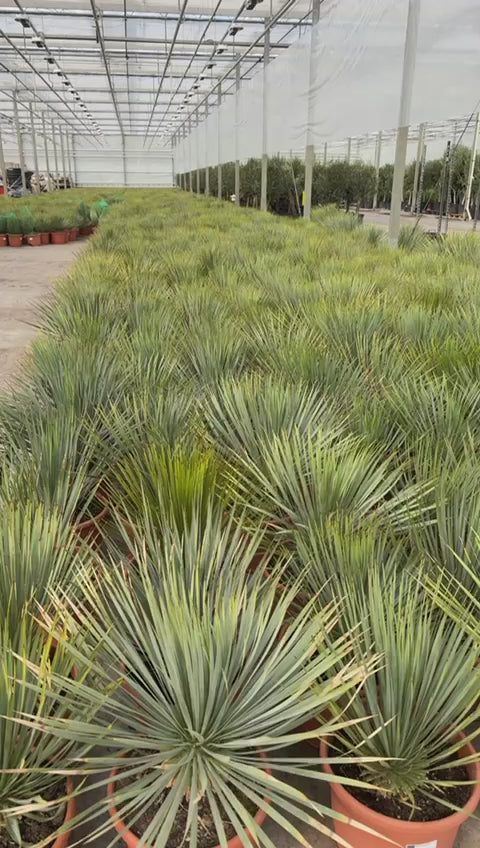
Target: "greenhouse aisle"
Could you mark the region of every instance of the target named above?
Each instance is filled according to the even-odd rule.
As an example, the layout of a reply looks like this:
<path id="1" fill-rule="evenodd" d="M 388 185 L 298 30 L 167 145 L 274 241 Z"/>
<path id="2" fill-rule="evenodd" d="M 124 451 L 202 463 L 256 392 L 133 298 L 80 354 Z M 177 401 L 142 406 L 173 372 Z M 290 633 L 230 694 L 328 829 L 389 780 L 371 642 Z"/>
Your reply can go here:
<path id="1" fill-rule="evenodd" d="M 4 388 L 11 376 L 16 370 L 19 361 L 29 342 L 36 332 L 37 309 L 50 289 L 52 281 L 61 275 L 84 246 L 82 242 L 72 242 L 64 245 L 51 245 L 35 248 L 25 246 L 21 248 L 4 248 L 0 255 L 0 387 Z"/>

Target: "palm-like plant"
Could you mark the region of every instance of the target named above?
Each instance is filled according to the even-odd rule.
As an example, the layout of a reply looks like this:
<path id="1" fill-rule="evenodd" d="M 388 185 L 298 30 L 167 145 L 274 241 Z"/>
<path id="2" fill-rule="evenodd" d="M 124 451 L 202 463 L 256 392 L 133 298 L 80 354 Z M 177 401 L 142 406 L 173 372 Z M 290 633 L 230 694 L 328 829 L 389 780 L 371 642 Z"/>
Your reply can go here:
<path id="1" fill-rule="evenodd" d="M 405 573 L 386 579 L 382 569 L 372 567 L 365 592 L 361 593 L 345 579 L 341 627 L 347 632 L 361 622 L 362 636 L 355 644 L 359 659 L 373 649 L 384 657 L 384 663 L 365 683 L 361 694 L 345 706 L 344 719 L 355 722 L 345 727 L 331 745 L 349 756 L 354 752 L 383 759 L 360 766 L 362 778 L 386 795 L 391 794 L 403 807 L 406 819 L 432 797 L 448 806 L 449 802 L 443 795 L 445 780 L 441 771 L 471 762 L 473 757 L 460 754 L 466 742 L 478 734 L 471 722 L 479 715 L 478 696 L 480 673 L 476 666 L 478 651 L 470 638 L 445 615 L 441 613 L 433 600 L 426 595 L 419 581 Z M 447 782 L 456 781 L 452 775 Z"/>
<path id="2" fill-rule="evenodd" d="M 283 434 L 263 443 L 259 464 L 242 457 L 243 470 L 237 483 L 239 494 L 245 504 L 252 502 L 255 509 L 267 516 L 276 516 L 287 526 L 305 527 L 309 524 L 318 524 L 335 517 L 350 516 L 357 523 L 373 522 L 387 524 L 403 530 L 418 512 L 418 487 L 401 485 L 401 467 L 396 467 L 388 460 L 381 461 L 373 450 L 364 447 L 360 441 L 349 437 L 339 438 L 338 429 L 321 431 L 313 436 L 295 431 L 290 434 Z"/>
<path id="3" fill-rule="evenodd" d="M 78 417 L 73 409 L 52 410 L 36 404 L 20 405 L 11 405 L 2 417 L 5 458 L 0 489 L 2 496 L 16 502 L 37 501 L 45 506 L 47 510 L 58 509 L 64 516 L 66 521 L 79 520 L 91 510 L 101 480 L 112 456 L 107 433 L 101 439 L 102 429 L 100 419 L 90 421 Z"/>
<path id="4" fill-rule="evenodd" d="M 202 451 L 182 444 L 172 448 L 153 444 L 136 444 L 129 455 L 118 463 L 112 472 L 110 488 L 119 510 L 134 524 L 145 518 L 160 528 L 188 528 L 194 516 L 199 517 L 202 525 L 206 520 L 211 503 L 215 501 L 220 509 L 226 501 L 226 494 L 222 494 L 218 463 L 213 452 Z"/>
<path id="5" fill-rule="evenodd" d="M 75 576 L 79 567 L 85 560 L 86 554 L 78 546 L 78 540 L 60 513 L 46 510 L 43 506 L 36 503 L 10 503 L 3 501 L 1 505 L 0 518 L 0 612 L 3 622 L 9 621 L 13 634 L 22 610 L 27 603 L 31 609 L 33 603 L 45 604 L 51 589 L 69 586 L 72 591 Z"/>
<path id="6" fill-rule="evenodd" d="M 312 388 L 298 384 L 290 384 L 276 376 L 249 375 L 241 380 L 226 380 L 210 390 L 203 401 L 201 411 L 205 416 L 212 441 L 230 454 L 245 455 L 253 462 L 260 463 L 262 458 L 262 444 L 273 436 L 283 435 L 287 437 L 295 431 L 302 434 L 308 431 L 314 433 L 321 427 L 340 427 L 333 407 Z"/>
<path id="7" fill-rule="evenodd" d="M 189 586 L 177 580 L 174 560 L 164 573 L 162 591 L 144 563 L 140 565 L 144 596 L 141 605 L 127 573 L 109 570 L 108 586 L 92 574 L 81 581 L 87 608 L 76 607 L 71 627 L 86 630 L 89 643 L 102 645 L 101 662 L 89 664 L 96 683 L 65 681 L 65 694 L 59 698 L 71 716 L 65 720 L 45 719 L 45 728 L 61 739 L 74 737 L 81 747 L 108 745 L 109 753 L 84 757 L 85 770 L 102 774 L 113 768 L 119 771 L 112 798 L 99 800 L 85 815 L 93 820 L 100 806 L 115 804 L 118 817 L 127 823 L 116 825 L 121 833 L 134 826 L 145 812 L 149 821 L 141 836 L 145 845 L 165 846 L 180 808 L 189 809 L 184 837 L 193 846 L 199 845 L 201 824 L 198 802 L 206 798 L 220 845 L 226 843 L 225 818 L 243 841 L 246 827 L 262 846 L 272 844 L 253 814 L 250 805 L 264 811 L 296 838 L 301 838 L 296 821 L 308 822 L 321 832 L 330 833 L 321 818 L 328 810 L 291 786 L 277 773 L 301 774 L 316 761 L 279 754 L 280 747 L 314 734 L 294 732 L 296 727 L 364 679 L 373 661 L 352 664 L 349 660 L 352 647 L 350 638 L 327 639 L 337 617 L 333 605 L 314 615 L 309 604 L 289 626 L 284 619 L 295 590 L 278 598 L 278 578 L 243 580 L 248 563 L 244 560 L 235 581 L 219 576 L 215 590 L 211 584 L 199 585 L 194 598 Z M 88 724 L 76 715 L 76 701 L 93 716 Z M 116 685 L 122 665 L 129 684 L 120 689 Z M 56 598 L 56 604 L 67 616 L 69 603 Z M 89 655 L 72 649 L 88 668 Z"/>
<path id="8" fill-rule="evenodd" d="M 40 729 L 44 717 L 55 715 L 60 722 L 65 716 L 64 708 L 56 697 L 51 682 L 51 674 L 68 678 L 73 668 L 72 656 L 61 648 L 53 649 L 51 636 L 32 626 L 32 620 L 25 607 L 18 611 L 14 630 L 10 629 L 8 619 L 3 618 L 0 634 L 0 742 L 2 757 L 0 776 L 0 838 L 4 844 L 26 845 L 24 827 L 29 825 L 47 824 L 55 831 L 60 828 L 65 818 L 66 800 L 65 792 L 48 796 L 51 789 L 63 779 L 58 775 L 71 765 L 72 740 L 61 740 Z M 52 761 L 58 771 L 52 773 Z"/>

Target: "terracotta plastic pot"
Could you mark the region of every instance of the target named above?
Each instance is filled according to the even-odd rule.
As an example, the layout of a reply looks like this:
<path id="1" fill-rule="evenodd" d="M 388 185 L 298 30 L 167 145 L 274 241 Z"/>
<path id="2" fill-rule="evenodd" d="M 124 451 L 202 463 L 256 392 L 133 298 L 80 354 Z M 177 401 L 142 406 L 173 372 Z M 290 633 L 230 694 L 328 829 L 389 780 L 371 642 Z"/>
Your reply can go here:
<path id="1" fill-rule="evenodd" d="M 97 547 L 103 542 L 103 534 L 100 524 L 108 517 L 109 511 L 108 507 L 105 506 L 97 515 L 90 519 L 79 522 L 74 525 L 74 530 L 79 537 L 84 541 L 88 541 L 90 545 Z"/>
<path id="2" fill-rule="evenodd" d="M 0 248 L 2 247 L 6 247 L 8 244 L 8 238 L 6 234 L 0 234 Z"/>
<path id="3" fill-rule="evenodd" d="M 31 233 L 33 234 L 28 234 L 26 238 L 28 244 L 32 246 L 41 246 L 41 237 L 40 233 Z"/>
<path id="4" fill-rule="evenodd" d="M 23 245 L 23 235 L 21 234 L 8 234 L 8 242 L 9 246 L 14 247 L 19 247 Z"/>
<path id="5" fill-rule="evenodd" d="M 50 243 L 50 233 L 46 232 L 42 233 L 40 233 L 41 241 L 41 245 L 45 245 Z"/>
<path id="6" fill-rule="evenodd" d="M 69 241 L 73 241 L 77 240 L 79 232 L 79 228 L 75 227 L 76 228 L 70 228 L 69 233 Z"/>
<path id="7" fill-rule="evenodd" d="M 336 834 L 345 840 L 354 848 L 384 848 L 388 844 L 385 839 L 391 840 L 404 848 L 453 848 L 459 828 L 475 810 L 480 801 L 480 764 L 476 762 L 467 766 L 470 779 L 475 781 L 469 801 L 462 810 L 435 821 L 427 822 L 414 822 L 395 819 L 372 810 L 352 796 L 347 789 L 339 783 L 330 783 L 332 809 L 337 812 L 374 830 L 385 838 L 376 837 L 363 832 L 349 823 L 334 820 L 334 827 Z M 474 755 L 476 750 L 469 741 L 459 750 L 459 757 Z M 320 754 L 322 758 L 328 757 L 328 748 L 325 740 L 320 741 Z M 324 763 L 322 767 L 326 773 L 333 774 L 329 763 Z"/>
<path id="8" fill-rule="evenodd" d="M 112 805 L 109 809 L 109 812 L 116 830 L 120 835 L 128 848 L 136 848 L 140 843 L 140 838 L 135 835 L 132 831 L 126 829 L 126 824 L 119 818 L 116 807 Z M 107 794 L 109 797 L 114 794 L 115 780 L 117 769 L 113 769 L 110 774 L 110 780 L 107 790 Z M 228 840 L 227 844 L 228 848 L 243 848 L 242 840 L 237 835 Z M 266 812 L 262 810 L 258 810 L 254 818 L 257 823 L 261 826 L 266 818 Z M 256 844 L 254 839 L 247 829 L 246 834 L 252 845 Z M 144 848 L 152 848 L 152 846 L 144 845 Z M 267 773 L 271 773 L 270 769 L 266 769 Z M 56 843 L 52 848 L 57 848 Z M 265 756 L 261 751 L 261 757 Z M 215 847 L 220 848 L 220 846 Z"/>
<path id="9" fill-rule="evenodd" d="M 74 788 L 72 779 L 67 777 L 67 792 L 72 796 L 68 799 L 64 823 L 68 822 L 72 820 L 76 813 L 76 799 L 72 795 Z M 51 848 L 67 848 L 69 841 L 71 830 L 66 830 L 65 832 L 58 836 L 52 844 Z"/>
<path id="10" fill-rule="evenodd" d="M 90 225 L 86 225 L 84 226 L 80 226 L 79 231 L 80 236 L 87 236 L 91 235 L 92 231 L 92 226 Z"/>
<path id="11" fill-rule="evenodd" d="M 68 240 L 68 231 L 55 231 L 50 233 L 52 244 L 65 244 Z"/>

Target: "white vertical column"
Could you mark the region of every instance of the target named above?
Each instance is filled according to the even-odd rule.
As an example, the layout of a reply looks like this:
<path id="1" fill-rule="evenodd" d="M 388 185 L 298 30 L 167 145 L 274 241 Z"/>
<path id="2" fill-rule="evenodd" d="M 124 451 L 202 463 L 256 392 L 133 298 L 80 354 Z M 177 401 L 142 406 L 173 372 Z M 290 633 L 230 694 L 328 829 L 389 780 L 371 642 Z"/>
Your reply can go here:
<path id="1" fill-rule="evenodd" d="M 373 209 L 377 209 L 378 205 L 379 177 L 381 158 L 382 136 L 382 131 L 380 130 L 377 135 L 375 147 L 375 158 L 374 162 L 375 170 L 375 188 L 373 202 Z"/>
<path id="2" fill-rule="evenodd" d="M 419 127 L 418 141 L 417 148 L 412 194 L 411 209 L 411 213 L 414 214 L 416 207 L 419 180 L 424 143 L 425 131 L 425 123 L 421 123 Z"/>
<path id="3" fill-rule="evenodd" d="M 313 126 L 315 118 L 316 88 L 316 81 L 318 70 L 316 56 L 316 52 L 319 41 L 320 0 L 313 0 L 312 7 L 312 18 L 311 37 L 309 57 L 309 81 L 305 159 L 305 167 L 304 210 L 303 215 L 305 219 L 311 219 L 312 199 L 313 171 L 315 154 L 314 153 L 314 139 Z"/>
<path id="4" fill-rule="evenodd" d="M 59 127 L 60 141 L 61 154 L 64 185 L 65 190 L 67 186 L 67 177 L 66 166 L 65 149 L 64 142 L 63 131 L 61 127 Z"/>
<path id="5" fill-rule="evenodd" d="M 267 155 L 268 146 L 268 67 L 270 52 L 270 29 L 264 33 L 263 81 L 262 114 L 262 149 L 260 207 L 261 211 L 267 211 L 268 154 Z M 268 25 L 268 18 L 265 18 L 265 25 Z"/>
<path id="6" fill-rule="evenodd" d="M 397 245 L 400 231 L 402 199 L 408 141 L 408 134 L 414 81 L 420 14 L 421 0 L 409 0 L 404 56 L 398 127 L 396 142 L 391 208 L 389 220 L 389 238 L 392 244 Z"/>
<path id="7" fill-rule="evenodd" d="M 324 143 L 323 156 L 323 165 L 325 166 L 327 163 L 328 147 L 327 142 Z"/>
<path id="8" fill-rule="evenodd" d="M 464 218 L 467 220 L 471 220 L 470 206 L 474 173 L 476 161 L 480 121 L 480 114 L 477 112 L 475 123 L 473 140 L 469 168 L 464 205 Z"/>
<path id="9" fill-rule="evenodd" d="M 240 207 L 240 171 L 239 148 L 239 135 L 240 113 L 240 105 L 239 101 L 240 97 L 241 73 L 240 62 L 236 67 L 236 80 L 235 103 L 235 189 L 234 187 L 236 205 Z"/>
<path id="10" fill-rule="evenodd" d="M 54 154 L 55 174 L 55 187 L 58 191 L 59 185 L 59 177 L 58 156 L 56 140 L 55 127 L 53 120 L 51 123 L 52 138 Z"/>
<path id="11" fill-rule="evenodd" d="M 31 133 L 33 153 L 34 163 L 34 169 L 36 180 L 36 193 L 40 192 L 39 179 L 39 174 L 38 153 L 37 148 L 35 127 L 34 122 L 33 110 L 33 106 L 31 103 L 29 107 L 30 121 Z"/>
<path id="12" fill-rule="evenodd" d="M 52 184 L 50 172 L 49 156 L 48 145 L 48 141 L 45 122 L 45 115 L 46 114 L 42 113 L 42 131 L 44 142 L 45 159 L 47 176 L 47 190 L 50 192 L 52 189 Z"/>
<path id="13" fill-rule="evenodd" d="M 14 91 L 13 98 L 14 122 L 15 122 L 20 166 L 22 186 L 25 191 L 26 189 L 26 184 L 25 167 L 23 145 L 23 141 L 20 126 L 18 115 L 17 93 Z"/>
<path id="14" fill-rule="evenodd" d="M 210 192 L 210 172 L 208 154 L 208 128 L 209 106 L 209 99 L 207 95 L 205 106 L 205 196 L 209 196 Z"/>
<path id="15" fill-rule="evenodd" d="M 7 173 L 6 173 L 4 153 L 2 140 L 1 129 L 0 130 L 0 172 L 2 177 L 5 195 L 8 191 Z"/>
<path id="16" fill-rule="evenodd" d="M 222 198 L 222 174 L 221 151 L 221 120 L 220 109 L 222 100 L 221 83 L 219 83 L 218 90 L 218 99 L 217 118 L 218 122 L 217 131 L 217 145 L 218 161 L 217 165 L 218 185 L 217 196 L 220 201 Z"/>
<path id="17" fill-rule="evenodd" d="M 351 160 L 352 139 L 350 136 L 347 140 L 347 144 L 346 159 L 347 164 L 350 164 Z"/>

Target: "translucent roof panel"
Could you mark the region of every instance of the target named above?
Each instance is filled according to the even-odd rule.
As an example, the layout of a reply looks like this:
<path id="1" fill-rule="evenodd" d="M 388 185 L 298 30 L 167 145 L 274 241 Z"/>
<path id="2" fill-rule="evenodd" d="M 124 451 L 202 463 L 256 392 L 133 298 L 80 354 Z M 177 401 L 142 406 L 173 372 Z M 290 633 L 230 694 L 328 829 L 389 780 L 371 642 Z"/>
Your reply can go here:
<path id="1" fill-rule="evenodd" d="M 234 89 L 237 76 L 236 66 L 241 59 L 241 78 L 248 81 L 262 66 L 267 31 L 272 59 L 281 55 L 310 25 L 311 3 L 304 0 L 224 0 L 167 2 L 163 0 L 81 0 L 43 0 L 39 4 L 23 3 L 18 0 L 0 0 L 0 112 L 7 121 L 12 119 L 16 100 L 21 121 L 30 121 L 31 110 L 35 126 L 41 131 L 44 120 L 53 121 L 72 133 L 90 136 L 92 144 L 101 144 L 102 136 L 124 134 L 140 136 L 150 143 L 164 144 L 178 127 L 197 122 L 199 104 L 207 97 L 212 105 L 217 102 L 220 80 L 223 94 Z"/>

